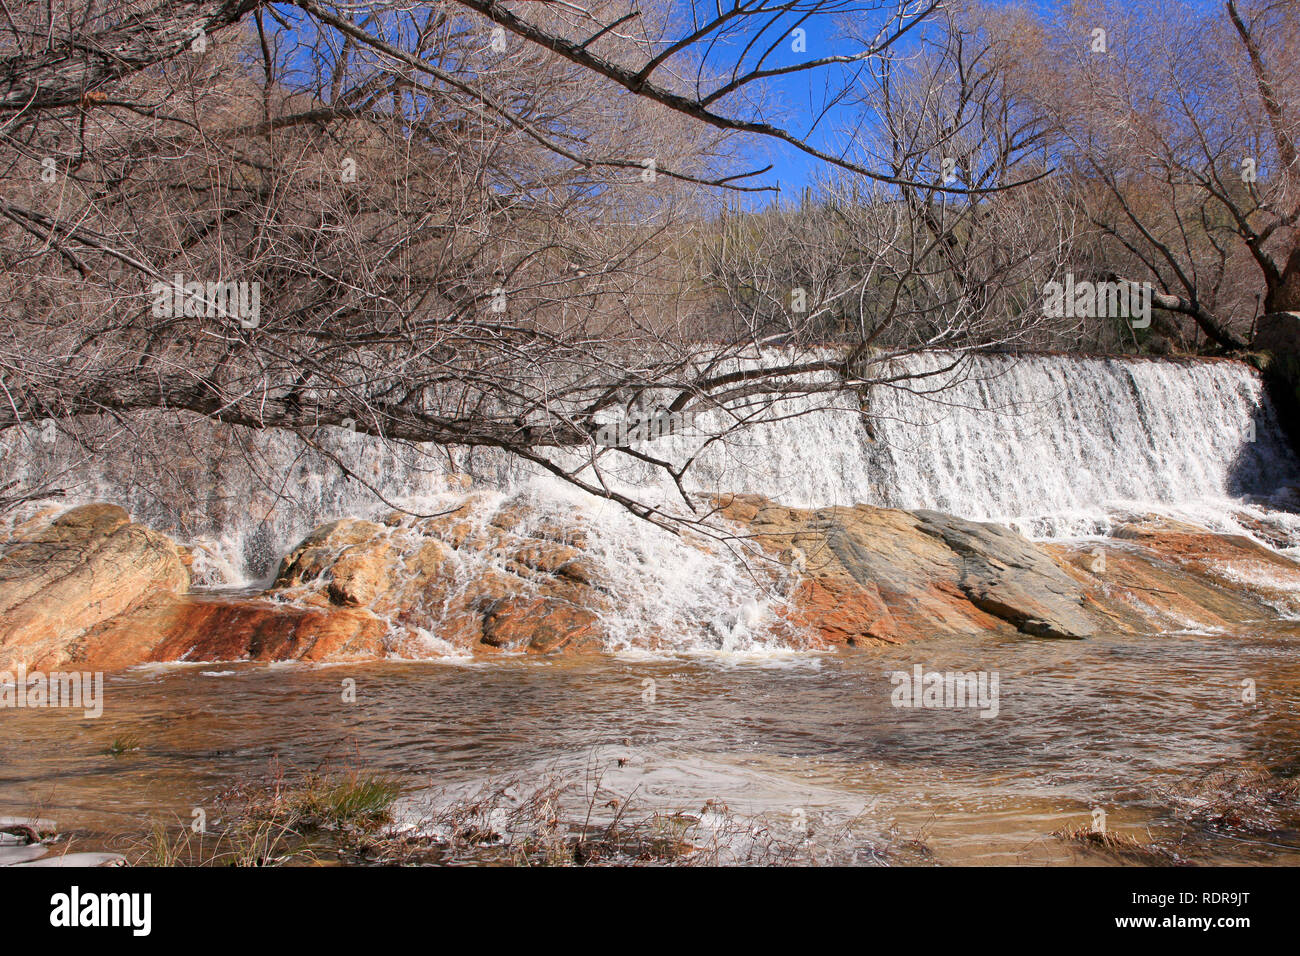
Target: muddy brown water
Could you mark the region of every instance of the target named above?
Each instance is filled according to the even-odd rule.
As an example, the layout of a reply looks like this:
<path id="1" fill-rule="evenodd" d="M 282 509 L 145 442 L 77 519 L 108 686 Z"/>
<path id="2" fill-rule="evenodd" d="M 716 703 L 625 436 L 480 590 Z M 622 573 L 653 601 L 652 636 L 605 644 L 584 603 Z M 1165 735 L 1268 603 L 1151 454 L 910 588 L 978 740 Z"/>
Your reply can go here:
<path id="1" fill-rule="evenodd" d="M 1203 863 L 1300 864 L 1300 833 L 1285 809 L 1266 826 L 1191 823 L 1196 797 L 1180 795 L 1210 771 L 1267 768 L 1284 779 L 1300 769 L 1300 625 L 1273 623 L 1241 628 L 1240 633 L 1098 638 L 1070 643 L 1034 639 L 941 641 L 840 653 L 427 662 L 328 666 L 233 664 L 169 665 L 106 675 L 104 716 L 85 720 L 80 711 L 0 709 L 0 815 L 38 814 L 54 820 L 76 850 L 125 850 L 158 820 L 186 822 L 237 780 L 266 775 L 275 762 L 295 770 L 330 764 L 358 765 L 398 777 L 416 793 L 552 772 L 581 786 L 597 771 L 604 789 L 645 809 L 696 810 L 715 799 L 739 816 L 798 827 L 813 820 L 812 836 L 844 826 L 867 846 L 921 838 L 938 864 L 1105 863 L 1106 858 L 1072 849 L 1050 835 L 1060 828 L 1088 825 L 1100 809 L 1111 832 L 1176 846 L 1180 858 Z M 999 715 L 983 718 L 976 709 L 896 708 L 890 672 L 923 669 L 997 672 Z M 135 737 L 141 749 L 117 756 L 105 753 L 116 738 Z M 357 702 L 343 702 L 347 680 L 355 680 Z M 1254 682 L 1255 701 L 1243 701 L 1244 681 Z"/>

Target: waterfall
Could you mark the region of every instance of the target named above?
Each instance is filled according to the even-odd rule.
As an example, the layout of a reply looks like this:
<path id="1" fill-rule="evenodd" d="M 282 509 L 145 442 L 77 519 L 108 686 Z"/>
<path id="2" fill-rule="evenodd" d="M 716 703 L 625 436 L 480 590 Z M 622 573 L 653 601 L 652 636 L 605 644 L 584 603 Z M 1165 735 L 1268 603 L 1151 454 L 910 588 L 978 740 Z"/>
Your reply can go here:
<path id="1" fill-rule="evenodd" d="M 751 492 L 804 508 L 857 503 L 941 510 L 969 518 L 1001 521 L 1037 538 L 1104 534 L 1116 511 L 1160 511 L 1226 530 L 1241 530 L 1233 516 L 1256 508 L 1300 475 L 1300 469 L 1253 368 L 1236 361 L 974 355 L 947 373 L 952 355 L 915 355 L 893 370 L 923 375 L 857 391 L 807 396 L 781 402 L 777 419 L 755 424 L 700 452 L 703 436 L 720 421 L 706 413 L 695 429 L 639 444 L 640 450 L 677 463 L 699 454 L 685 481 L 691 492 Z M 76 459 L 59 444 L 48 451 L 68 479 L 65 501 L 119 501 L 141 519 L 195 546 L 200 582 L 228 584 L 264 580 L 284 553 L 312 528 L 335 517 L 374 516 L 397 504 L 420 513 L 447 506 L 447 471 L 462 471 L 503 490 L 528 486 L 530 495 L 554 498 L 558 510 L 575 507 L 556 479 L 493 450 L 414 449 L 335 429 L 321 429 L 318 452 L 291 435 L 248 433 L 194 419 L 171 431 L 156 456 L 113 460 L 111 467 Z M 604 482 L 675 508 L 681 494 L 663 471 L 608 449 L 599 456 Z M 30 440 L 13 429 L 0 439 L 13 479 L 35 470 Z M 1270 514 L 1282 537 L 1300 542 L 1300 521 Z M 592 457 L 592 449 L 561 452 L 561 462 L 579 468 Z"/>
<path id="2" fill-rule="evenodd" d="M 1161 511 L 1227 530 L 1239 530 L 1228 512 L 1252 508 L 1300 477 L 1300 468 L 1255 370 L 1240 361 L 1085 358 L 1054 355 L 970 355 L 954 366 L 952 354 L 913 355 L 891 370 L 915 375 L 871 387 L 865 401 L 857 393 L 806 397 L 784 403 L 781 420 L 756 425 L 701 455 L 690 472 L 690 486 L 698 490 L 760 493 L 794 506 L 810 507 L 863 503 L 911 509 L 934 509 L 974 519 L 1000 521 L 1034 537 L 1064 537 L 1105 532 L 1115 512 Z M 654 470 L 638 462 L 614 470 L 628 491 L 654 486 L 667 497 L 672 490 Z M 700 443 L 689 435 L 671 435 L 646 445 L 654 455 L 682 462 Z M 705 420 L 704 432 L 719 424 L 716 417 Z"/>
<path id="3" fill-rule="evenodd" d="M 973 518 L 1005 521 L 1042 536 L 1076 533 L 1102 522 L 1112 509 L 1169 511 L 1208 521 L 1244 499 L 1271 496 L 1300 475 L 1295 458 L 1255 370 L 1237 361 L 1178 362 L 1136 359 L 979 356 L 941 392 L 925 398 L 894 388 L 872 398 L 878 440 L 867 457 L 882 495 L 874 502 L 905 508 L 933 508 Z M 936 368 L 938 360 L 929 356 L 920 362 Z"/>

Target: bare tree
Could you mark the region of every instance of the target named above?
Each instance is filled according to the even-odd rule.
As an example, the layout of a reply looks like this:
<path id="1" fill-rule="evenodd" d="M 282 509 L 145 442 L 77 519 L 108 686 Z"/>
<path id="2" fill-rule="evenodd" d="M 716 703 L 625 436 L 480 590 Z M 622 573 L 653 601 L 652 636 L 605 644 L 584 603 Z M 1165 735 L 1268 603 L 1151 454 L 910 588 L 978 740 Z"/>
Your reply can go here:
<path id="1" fill-rule="evenodd" d="M 747 318 L 717 341 L 700 341 L 701 288 L 686 264 L 696 258 L 703 186 L 734 192 L 764 188 L 741 160 L 745 136 L 783 139 L 839 171 L 911 197 L 892 214 L 880 197 L 841 220 L 852 257 L 881 257 L 882 268 L 851 273 L 826 303 L 884 273 L 906 295 L 899 310 L 920 325 L 937 302 L 956 314 L 912 344 L 988 344 L 994 305 L 988 281 L 1019 263 L 1014 250 L 998 265 L 992 198 L 1022 186 L 1008 162 L 995 177 L 935 183 L 918 162 L 884 162 L 816 138 L 817 116 L 800 128 L 781 123 L 764 85 L 799 72 L 827 77 L 828 103 L 840 102 L 940 8 L 936 2 L 758 1 L 724 9 L 701 3 L 651 13 L 620 0 L 582 5 L 479 2 L 273 5 L 164 1 L 155 5 L 87 0 L 59 11 L 31 0 L 9 4 L 0 31 L 0 162 L 4 165 L 5 335 L 0 351 L 0 428 L 58 422 L 74 441 L 111 454 L 113 436 L 137 433 L 144 413 L 189 413 L 241 428 L 289 430 L 316 447 L 321 427 L 338 426 L 400 442 L 497 448 L 665 524 L 669 512 L 611 487 L 600 475 L 607 455 L 625 455 L 667 470 L 683 491 L 686 468 L 628 446 L 612 452 L 595 440 L 605 423 L 651 392 L 673 412 L 712 410 L 724 431 L 783 413 L 782 399 L 866 380 L 858 359 L 879 341 L 879 326 L 858 309 L 848 352 L 829 353 L 796 336 L 778 353 L 766 327 Z M 851 16 L 846 53 L 788 60 L 792 32 L 815 19 Z M 944 250 L 975 216 L 986 225 L 960 257 Z M 910 286 L 938 260 L 947 272 L 918 294 Z M 991 266 L 954 277 L 979 248 Z M 820 298 L 813 313 L 792 320 L 806 331 L 826 307 Z M 906 225 L 901 242 L 881 247 L 881 236 Z M 935 216 L 940 195 L 964 209 Z"/>
<path id="2" fill-rule="evenodd" d="M 1290 67 L 1300 49 L 1294 4 L 1261 0 L 1247 5 L 1231 0 L 1219 9 L 1198 14 L 1174 3 L 1136 14 L 1115 3 L 1081 3 L 1056 36 L 1040 75 L 1058 74 L 1040 88 L 1063 128 L 1063 164 L 1074 178 L 1072 190 L 1108 241 L 1105 256 L 1113 272 L 1127 280 L 1153 282 L 1155 306 L 1191 321 L 1214 346 L 1234 350 L 1247 344 L 1250 318 L 1258 313 L 1300 309 L 1300 239 L 1295 232 L 1300 209 L 1300 166 L 1295 148 L 1300 127 L 1300 88 Z"/>
<path id="3" fill-rule="evenodd" d="M 1042 289 L 1071 260 L 1079 228 L 1072 202 L 1044 163 L 1054 128 L 1028 89 L 1033 80 L 1019 72 L 1018 34 L 998 16 L 965 7 L 952 9 L 920 31 L 915 45 L 905 52 L 890 51 L 875 59 L 846 101 L 855 107 L 841 138 L 854 163 L 888 168 L 890 182 L 867 184 L 849 173 L 832 174 L 798 207 L 725 217 L 710 248 L 710 272 L 728 292 L 734 328 L 787 343 L 839 342 L 855 375 L 870 379 L 870 365 L 890 366 L 900 355 L 919 350 L 947 350 L 956 358 L 966 351 L 1073 345 L 1077 322 L 1049 322 L 1042 312 Z"/>

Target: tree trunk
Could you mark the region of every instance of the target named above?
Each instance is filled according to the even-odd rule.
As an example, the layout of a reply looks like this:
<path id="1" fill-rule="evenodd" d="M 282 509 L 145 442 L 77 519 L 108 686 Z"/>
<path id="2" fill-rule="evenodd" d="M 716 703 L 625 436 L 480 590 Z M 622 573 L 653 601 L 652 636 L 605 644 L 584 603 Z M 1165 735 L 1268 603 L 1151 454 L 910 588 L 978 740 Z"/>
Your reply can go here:
<path id="1" fill-rule="evenodd" d="M 119 19 L 86 36 L 56 40 L 36 53 L 13 53 L 0 58 L 0 113 L 15 111 L 26 112 L 77 105 L 104 85 L 176 56 L 188 48 L 201 31 L 209 36 L 237 21 L 261 4 L 263 0 L 164 0 L 155 7 L 136 14 L 129 3 L 116 12 Z"/>

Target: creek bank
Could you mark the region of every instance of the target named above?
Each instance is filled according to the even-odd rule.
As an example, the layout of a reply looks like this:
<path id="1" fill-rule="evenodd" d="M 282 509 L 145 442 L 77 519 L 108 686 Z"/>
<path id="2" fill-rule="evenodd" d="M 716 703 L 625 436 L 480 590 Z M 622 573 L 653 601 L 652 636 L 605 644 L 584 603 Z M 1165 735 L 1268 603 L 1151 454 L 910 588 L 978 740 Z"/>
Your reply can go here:
<path id="1" fill-rule="evenodd" d="M 145 662 L 242 660 L 332 662 L 467 655 L 594 653 L 609 648 L 611 622 L 628 607 L 581 514 L 542 514 L 526 499 L 470 490 L 446 513 L 423 517 L 395 513 L 379 520 L 344 519 L 317 528 L 284 558 L 272 586 L 241 597 L 190 592 L 186 550 L 109 503 L 46 512 L 12 530 L 0 553 L 0 667 L 117 669 Z M 756 495 L 724 495 L 713 502 L 736 536 L 729 544 L 749 552 L 757 592 L 766 592 L 771 638 L 787 646 L 826 649 L 974 634 L 1083 640 L 1095 634 L 1209 630 L 1300 613 L 1300 565 L 1245 536 L 1230 536 L 1157 516 L 1130 515 L 1108 539 L 1069 543 L 1033 543 L 1005 526 L 941 514 L 864 506 L 798 510 Z M 637 643 L 648 650 L 669 646 L 668 636 L 647 623 Z M 693 545 L 716 549 L 722 545 L 700 537 Z"/>

